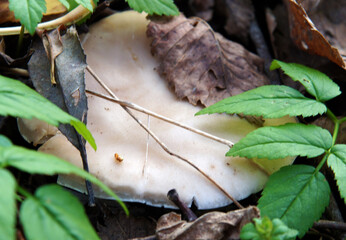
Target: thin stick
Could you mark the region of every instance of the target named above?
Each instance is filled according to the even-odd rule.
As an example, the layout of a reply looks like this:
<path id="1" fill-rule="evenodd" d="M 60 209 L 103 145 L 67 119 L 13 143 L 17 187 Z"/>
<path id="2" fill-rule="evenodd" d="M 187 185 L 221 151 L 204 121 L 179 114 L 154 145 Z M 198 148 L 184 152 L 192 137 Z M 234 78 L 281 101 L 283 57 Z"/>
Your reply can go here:
<path id="1" fill-rule="evenodd" d="M 325 220 L 320 220 L 316 222 L 315 222 L 313 226 L 313 227 L 318 228 L 324 228 L 333 229 L 337 230 L 346 231 L 346 223 L 344 222 L 340 222 Z"/>
<path id="2" fill-rule="evenodd" d="M 177 158 L 185 162 L 194 168 L 210 181 L 213 184 L 232 201 L 239 208 L 244 208 L 240 203 L 229 194 L 217 183 L 210 177 L 195 165 L 188 160 L 170 151 L 164 143 L 160 141 L 160 139 L 149 129 L 138 119 L 134 116 L 130 109 L 129 109 L 125 106 L 120 106 L 145 130 L 159 145 L 160 145 L 162 149 L 168 153 L 168 154 Z M 119 100 L 115 94 L 109 89 L 97 75 L 90 67 L 91 66 L 87 66 L 87 69 L 89 72 L 100 85 L 114 98 L 118 100 Z"/>
<path id="3" fill-rule="evenodd" d="M 149 115 L 172 124 L 190 131 L 200 135 L 207 138 L 214 140 L 218 142 L 226 145 L 230 147 L 231 147 L 235 144 L 230 141 L 215 136 L 200 130 L 178 122 L 166 117 L 146 109 L 140 106 L 133 103 L 117 99 L 113 97 L 108 96 L 101 93 L 95 92 L 91 90 L 86 90 L 87 93 L 94 95 L 99 97 L 116 103 L 122 106 L 127 107 L 132 109 Z"/>

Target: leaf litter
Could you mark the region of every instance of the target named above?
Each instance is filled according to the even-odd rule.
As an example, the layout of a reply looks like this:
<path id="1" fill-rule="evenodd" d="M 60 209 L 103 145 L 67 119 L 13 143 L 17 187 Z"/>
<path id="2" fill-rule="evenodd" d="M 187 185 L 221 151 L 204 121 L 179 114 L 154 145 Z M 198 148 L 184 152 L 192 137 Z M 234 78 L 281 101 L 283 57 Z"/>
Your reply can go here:
<path id="1" fill-rule="evenodd" d="M 85 125 L 87 122 L 87 98 L 85 92 L 85 84 L 84 73 L 86 66 L 86 57 L 81 47 L 77 32 L 74 27 L 68 28 L 65 34 L 60 36 L 63 29 L 59 28 L 48 33 L 44 33 L 42 37 L 43 41 L 43 45 L 38 38 L 34 44 L 36 50 L 28 64 L 30 76 L 34 86 L 38 92 L 57 105 L 62 109 L 83 122 Z M 83 165 L 84 169 L 88 171 L 87 155 L 85 147 L 86 142 L 84 138 L 79 135 L 71 125 L 61 124 L 59 129 L 75 147 L 79 150 L 82 157 Z M 93 204 L 93 191 L 90 184 L 87 181 L 87 189 L 90 195 L 90 204 Z"/>
<path id="2" fill-rule="evenodd" d="M 153 39 L 151 46 L 152 54 L 160 60 L 160 64 L 157 70 L 168 82 L 169 85 L 174 88 L 175 93 L 179 99 L 187 98 L 189 102 L 195 105 L 199 102 L 204 106 L 208 106 L 230 96 L 236 95 L 247 90 L 264 85 L 269 84 L 269 80 L 263 72 L 263 60 L 254 54 L 248 51 L 239 44 L 228 40 L 221 35 L 213 31 L 206 22 L 198 18 L 193 18 L 187 19 L 182 14 L 177 17 L 150 17 L 151 22 L 148 26 L 147 32 L 147 36 Z"/>

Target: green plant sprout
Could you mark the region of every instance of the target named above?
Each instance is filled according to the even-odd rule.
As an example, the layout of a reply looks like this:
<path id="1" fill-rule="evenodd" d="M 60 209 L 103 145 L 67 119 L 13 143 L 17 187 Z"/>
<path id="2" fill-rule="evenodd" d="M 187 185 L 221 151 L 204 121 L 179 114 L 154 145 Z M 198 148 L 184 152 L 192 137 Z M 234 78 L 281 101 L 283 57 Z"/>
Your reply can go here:
<path id="1" fill-rule="evenodd" d="M 271 219 L 279 219 L 290 228 L 298 230 L 300 239 L 307 231 L 321 216 L 329 202 L 330 192 L 329 184 L 320 170 L 325 163 L 333 170 L 340 194 L 346 204 L 346 144 L 336 144 L 336 140 L 339 130 L 340 124 L 346 121 L 346 117 L 338 119 L 330 109 L 324 103 L 341 94 L 339 87 L 326 75 L 318 71 L 299 64 L 282 62 L 274 59 L 271 66 L 271 70 L 280 68 L 295 81 L 299 81 L 315 99 L 307 98 L 295 89 L 285 86 L 263 86 L 223 100 L 200 111 L 195 115 L 218 113 L 241 114 L 259 116 L 266 118 L 279 118 L 287 115 L 307 117 L 325 113 L 335 124 L 333 136 L 325 129 L 314 125 L 305 125 L 301 123 L 293 123 L 272 127 L 262 127 L 250 133 L 233 146 L 225 155 L 230 156 L 238 156 L 252 158 L 280 159 L 289 156 L 304 156 L 311 158 L 324 155 L 316 168 L 306 165 L 293 165 L 284 167 L 270 176 L 258 204 L 262 216 L 267 216 Z"/>
<path id="2" fill-rule="evenodd" d="M 298 231 L 293 229 L 288 228 L 281 220 L 276 218 L 271 221 L 268 217 L 264 217 L 259 219 L 255 218 L 253 219 L 254 223 L 249 223 L 244 226 L 241 231 L 240 236 L 241 240 L 291 240 L 295 239 L 298 234 Z"/>

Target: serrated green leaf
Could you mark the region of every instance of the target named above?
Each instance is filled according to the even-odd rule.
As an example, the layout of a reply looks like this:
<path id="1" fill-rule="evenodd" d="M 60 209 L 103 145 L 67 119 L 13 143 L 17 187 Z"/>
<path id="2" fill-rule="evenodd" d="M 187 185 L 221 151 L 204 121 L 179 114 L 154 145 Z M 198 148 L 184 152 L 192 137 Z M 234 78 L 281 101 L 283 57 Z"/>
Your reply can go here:
<path id="1" fill-rule="evenodd" d="M 75 0 L 77 3 L 81 5 L 87 9 L 91 12 L 93 12 L 93 5 L 92 5 L 90 0 Z"/>
<path id="2" fill-rule="evenodd" d="M 4 169 L 0 169 L 0 187 L 1 191 L 0 202 L 0 240 L 15 240 L 15 226 L 16 214 L 15 195 L 16 181 L 12 175 L 9 171 Z"/>
<path id="3" fill-rule="evenodd" d="M 299 64 L 293 63 L 286 63 L 276 60 L 274 60 L 271 65 L 270 69 L 272 70 L 280 68 L 290 77 L 295 81 L 299 81 L 306 89 L 308 93 L 315 97 L 319 101 L 323 102 L 331 99 L 341 94 L 339 86 L 335 83 L 326 75 L 317 70 Z"/>
<path id="4" fill-rule="evenodd" d="M 160 15 L 179 15 L 179 11 L 175 4 L 174 4 L 173 0 L 126 0 L 131 8 L 139 12 L 143 12 L 143 11 L 151 15 L 155 14 Z"/>
<path id="5" fill-rule="evenodd" d="M 43 15 L 46 11 L 46 4 L 45 0 L 9 0 L 9 9 L 14 12 L 15 18 L 20 20 L 20 22 L 29 32 L 32 36 L 35 32 L 35 29 L 38 24 L 41 20 Z"/>
<path id="6" fill-rule="evenodd" d="M 279 118 L 287 115 L 294 116 L 304 116 L 302 117 L 314 116 L 318 114 L 323 114 L 327 110 L 326 106 L 322 103 L 312 99 L 304 97 L 300 92 L 292 88 L 285 86 L 274 86 L 270 85 L 256 88 L 232 97 L 227 98 L 196 113 L 196 115 L 217 113 L 242 114 L 247 115 L 262 116 L 265 118 Z"/>
<path id="7" fill-rule="evenodd" d="M 331 149 L 331 153 L 328 158 L 327 163 L 329 167 L 333 170 L 335 177 L 339 190 L 341 196 L 344 200 L 344 201 L 346 205 L 346 145 L 344 144 L 337 144 Z"/>
<path id="8" fill-rule="evenodd" d="M 298 234 L 298 231 L 293 229 L 288 228 L 281 220 L 276 218 L 272 221 L 266 216 L 259 219 L 256 218 L 252 220 L 256 223 L 255 224 L 251 223 L 246 224 L 242 229 L 239 237 L 243 240 L 291 240 L 295 239 Z"/>
<path id="9" fill-rule="evenodd" d="M 78 5 L 78 3 L 74 0 L 58 0 L 68 9 L 66 10 L 70 11 L 77 7 Z"/>
<path id="10" fill-rule="evenodd" d="M 60 239 L 83 240 L 87 239 L 90 240 L 99 239 L 99 238 L 89 221 L 83 207 L 77 198 L 57 185 L 46 185 L 36 190 L 35 197 L 28 197 L 23 203 L 20 210 L 20 219 L 23 225 L 24 230 L 26 237 L 30 240 L 41 239 L 62 240 Z"/>
<path id="11" fill-rule="evenodd" d="M 5 147 L 7 147 L 12 146 L 12 142 L 5 136 L 1 134 L 0 135 L 0 146 Z"/>
<path id="12" fill-rule="evenodd" d="M 332 137 L 328 131 L 317 126 L 313 125 L 306 125 L 298 123 L 289 123 L 281 126 L 263 127 L 255 130 L 242 139 L 237 143 L 227 152 L 226 156 L 238 156 L 250 158 L 258 158 L 277 159 L 284 158 L 288 156 L 306 156 L 310 158 L 318 156 L 322 154 L 332 146 Z"/>
<path id="13" fill-rule="evenodd" d="M 30 119 L 34 117 L 47 122 L 52 125 L 57 126 L 61 123 L 70 124 L 75 127 L 76 131 L 84 137 L 96 151 L 96 144 L 94 139 L 84 123 L 63 111 L 58 107 L 36 92 L 24 84 L 16 80 L 9 78 L 0 75 L 0 115 L 10 115 L 12 116 Z"/>
<path id="14" fill-rule="evenodd" d="M 281 219 L 288 227 L 299 230 L 299 237 L 301 238 L 306 232 L 321 216 L 329 202 L 330 189 L 328 183 L 323 174 L 317 171 L 313 167 L 305 165 L 294 165 L 284 167 L 270 176 L 262 193 L 258 206 L 261 212 L 261 216 L 267 216 L 272 219 L 277 218 Z"/>
<path id="15" fill-rule="evenodd" d="M 127 214 L 128 214 L 128 210 L 122 201 L 110 189 L 94 176 L 79 168 L 68 162 L 56 157 L 52 155 L 46 154 L 32 150 L 17 146 L 3 147 L 0 146 L 0 166 L 11 166 L 21 170 L 33 174 L 45 174 L 49 175 L 60 174 L 74 174 L 84 178 L 97 185 L 105 192 L 117 200 Z"/>

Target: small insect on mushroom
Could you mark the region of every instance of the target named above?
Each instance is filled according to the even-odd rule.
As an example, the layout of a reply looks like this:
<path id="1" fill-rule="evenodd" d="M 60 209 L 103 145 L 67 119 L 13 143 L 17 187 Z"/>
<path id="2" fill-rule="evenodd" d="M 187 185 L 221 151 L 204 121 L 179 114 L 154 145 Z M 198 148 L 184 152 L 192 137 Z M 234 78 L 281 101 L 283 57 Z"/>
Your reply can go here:
<path id="1" fill-rule="evenodd" d="M 115 152 L 114 157 L 116 161 L 116 162 L 120 163 L 124 160 L 117 152 L 116 154 Z"/>

